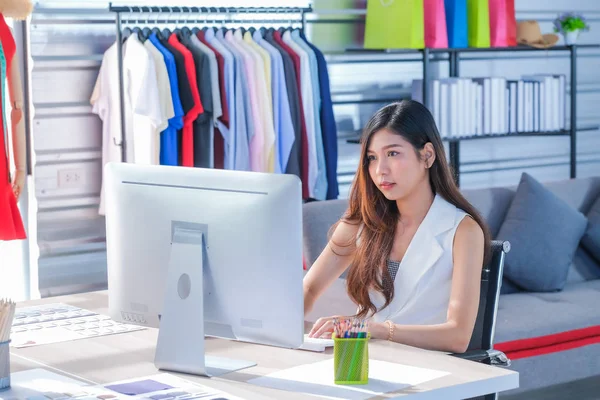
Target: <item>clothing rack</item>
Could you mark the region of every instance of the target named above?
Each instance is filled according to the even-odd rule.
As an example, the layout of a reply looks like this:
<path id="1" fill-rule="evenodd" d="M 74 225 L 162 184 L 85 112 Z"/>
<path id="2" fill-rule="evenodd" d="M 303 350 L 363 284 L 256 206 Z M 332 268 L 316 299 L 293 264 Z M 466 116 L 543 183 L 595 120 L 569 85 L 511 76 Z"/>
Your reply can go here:
<path id="1" fill-rule="evenodd" d="M 288 19 L 267 19 L 253 18 L 238 20 L 226 19 L 218 20 L 203 18 L 179 20 L 168 19 L 164 20 L 145 21 L 149 23 L 161 24 L 178 23 L 258 23 L 271 23 L 294 22 L 301 23 L 301 30 L 305 29 L 307 13 L 312 12 L 312 6 L 306 7 L 204 7 L 182 6 L 115 6 L 110 2 L 108 11 L 116 13 L 116 35 L 119 76 L 120 105 L 121 143 L 114 143 L 121 147 L 122 159 L 125 163 L 127 151 L 125 137 L 126 131 L 125 114 L 123 64 L 122 33 L 122 24 L 132 22 L 123 18 L 123 14 L 156 14 L 167 13 L 169 18 L 174 14 L 198 15 L 207 14 L 223 14 L 228 17 L 242 13 L 256 15 L 272 14 L 291 15 Z M 143 22 L 137 20 L 134 22 Z"/>

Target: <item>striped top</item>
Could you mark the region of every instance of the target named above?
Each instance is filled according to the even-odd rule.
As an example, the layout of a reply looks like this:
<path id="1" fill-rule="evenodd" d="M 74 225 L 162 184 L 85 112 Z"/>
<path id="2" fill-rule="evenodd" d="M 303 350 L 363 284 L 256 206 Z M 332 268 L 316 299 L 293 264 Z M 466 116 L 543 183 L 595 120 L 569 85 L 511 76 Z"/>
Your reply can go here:
<path id="1" fill-rule="evenodd" d="M 391 277 L 391 281 L 388 281 L 387 278 L 384 278 L 384 287 L 393 286 L 394 282 L 396 276 L 400 266 L 400 262 L 387 259 L 387 268 L 389 273 Z"/>

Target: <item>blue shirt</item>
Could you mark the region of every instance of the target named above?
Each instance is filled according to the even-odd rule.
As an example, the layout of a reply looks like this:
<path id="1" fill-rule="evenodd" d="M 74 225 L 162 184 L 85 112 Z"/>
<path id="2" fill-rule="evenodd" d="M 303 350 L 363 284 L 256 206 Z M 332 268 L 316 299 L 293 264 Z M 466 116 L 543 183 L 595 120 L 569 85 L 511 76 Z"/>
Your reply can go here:
<path id="1" fill-rule="evenodd" d="M 320 119 L 323 136 L 323 141 L 326 164 L 326 169 L 328 185 L 327 190 L 327 199 L 337 199 L 339 195 L 339 188 L 337 176 L 338 149 L 337 140 L 337 128 L 334 116 L 327 65 L 325 58 L 321 51 L 305 39 L 307 38 L 301 32 L 300 36 L 314 52 L 318 63 L 318 71 L 320 86 L 321 108 Z"/>
<path id="2" fill-rule="evenodd" d="M 308 54 L 310 62 L 310 71 L 313 96 L 313 100 L 315 135 L 315 143 L 317 155 L 317 177 L 314 188 L 314 198 L 317 200 L 325 200 L 326 198 L 328 187 L 322 133 L 320 117 L 321 100 L 318 67 L 317 59 L 313 50 L 300 36 L 298 30 L 293 30 L 291 34 L 292 39 Z"/>
<path id="3" fill-rule="evenodd" d="M 183 119 L 184 113 L 179 94 L 177 72 L 174 57 L 160 42 L 155 33 L 152 33 L 149 38 L 151 42 L 162 54 L 165 62 L 169 78 L 174 111 L 174 116 L 169 120 L 169 124 L 167 128 L 161 132 L 160 165 L 179 165 L 178 152 L 178 136 L 177 131 L 183 128 Z"/>
<path id="4" fill-rule="evenodd" d="M 253 134 L 253 129 L 250 99 L 251 98 L 247 84 L 248 80 L 245 76 L 245 72 L 242 55 L 224 38 L 223 31 L 219 30 L 216 34 L 216 40 L 232 54 L 232 57 L 235 61 L 235 82 L 234 95 L 236 111 L 236 130 L 231 133 L 235 138 L 235 159 L 234 164 L 236 170 L 250 171 L 250 151 L 249 147 L 250 139 Z"/>

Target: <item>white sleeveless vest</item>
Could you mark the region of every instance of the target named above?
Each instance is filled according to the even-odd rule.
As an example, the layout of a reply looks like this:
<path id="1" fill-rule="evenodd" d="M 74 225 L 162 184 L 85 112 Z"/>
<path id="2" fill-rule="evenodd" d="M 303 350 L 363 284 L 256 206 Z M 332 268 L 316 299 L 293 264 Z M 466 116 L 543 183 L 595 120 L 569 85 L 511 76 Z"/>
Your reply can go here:
<path id="1" fill-rule="evenodd" d="M 388 320 L 398 324 L 419 325 L 437 324 L 446 322 L 451 289 L 453 266 L 453 243 L 456 230 L 463 218 L 468 214 L 445 200 L 440 195 L 436 195 L 428 212 L 418 228 L 408 247 L 402 260 L 394 281 L 395 295 L 390 305 L 376 313 L 372 318 L 379 323 Z M 379 310 L 385 302 L 384 296 L 379 292 L 371 291 L 370 298 Z"/>

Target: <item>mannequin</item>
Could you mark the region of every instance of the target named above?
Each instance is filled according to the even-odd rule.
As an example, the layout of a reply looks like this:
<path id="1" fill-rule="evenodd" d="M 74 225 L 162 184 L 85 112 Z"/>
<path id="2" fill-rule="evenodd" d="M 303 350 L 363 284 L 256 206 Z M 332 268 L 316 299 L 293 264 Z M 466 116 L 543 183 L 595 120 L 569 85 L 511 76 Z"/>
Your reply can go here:
<path id="1" fill-rule="evenodd" d="M 0 240 L 8 240 L 25 239 L 26 235 L 17 204 L 25 183 L 26 173 L 26 146 L 24 120 L 22 115 L 23 99 L 22 85 L 17 56 L 15 58 L 16 46 L 12 32 L 6 23 L 5 18 L 24 19 L 31 13 L 32 5 L 29 0 L 0 0 L 0 74 L 0 82 L 2 89 L 0 95 L 2 103 L 0 130 Z M 8 119 L 5 112 L 8 101 L 11 107 L 10 122 L 12 137 L 12 147 L 15 166 L 15 175 L 11 176 L 8 146 Z M 4 95 L 8 92 L 8 96 Z"/>

